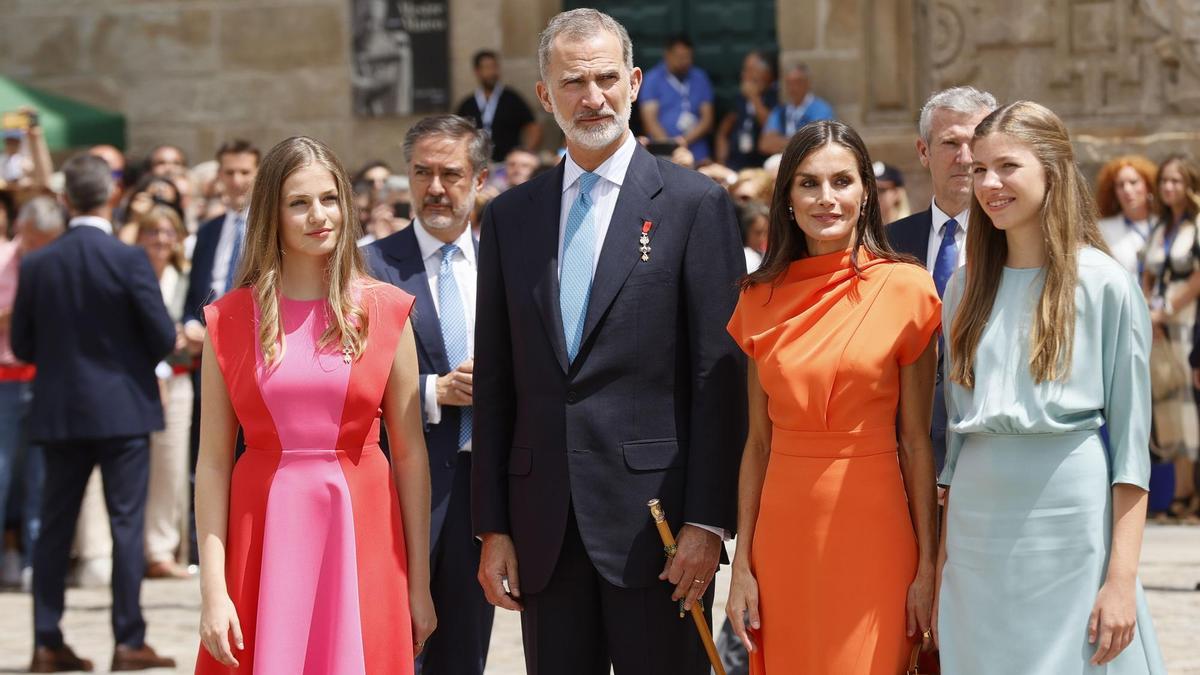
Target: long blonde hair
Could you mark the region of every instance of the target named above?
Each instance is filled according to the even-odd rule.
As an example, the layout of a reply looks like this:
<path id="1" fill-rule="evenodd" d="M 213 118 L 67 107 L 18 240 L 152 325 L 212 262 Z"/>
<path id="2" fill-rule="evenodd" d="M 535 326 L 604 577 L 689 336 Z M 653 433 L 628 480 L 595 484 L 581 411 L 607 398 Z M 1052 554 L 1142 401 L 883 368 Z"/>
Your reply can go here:
<path id="1" fill-rule="evenodd" d="M 283 355 L 283 332 L 278 300 L 283 250 L 279 225 L 284 181 L 296 170 L 312 164 L 320 165 L 330 171 L 337 187 L 337 202 L 342 215 L 342 225 L 338 228 L 336 246 L 330 257 L 327 270 L 328 292 L 326 307 L 329 315 L 329 325 L 318 341 L 320 347 L 341 343 L 356 359 L 367 346 L 368 318 L 357 294 L 368 277 L 362 257 L 356 244 L 356 236 L 359 231 L 352 202 L 352 189 L 344 167 L 330 149 L 320 141 L 304 136 L 287 138 L 275 146 L 264 156 L 253 185 L 244 248 L 233 286 L 251 288 L 259 310 L 258 336 L 265 362 L 272 365 Z"/>
<path id="2" fill-rule="evenodd" d="M 1060 379 L 1070 372 L 1073 353 L 1078 250 L 1084 244 L 1108 253 L 1097 226 L 1096 207 L 1086 181 L 1077 167 L 1066 126 L 1051 110 L 1034 102 L 1020 101 L 994 111 L 976 126 L 973 142 L 994 133 L 1006 134 L 1028 145 L 1046 172 L 1046 193 L 1039 213 L 1046 252 L 1045 283 L 1034 314 L 1029 367 L 1036 383 Z M 998 229 L 973 195 L 968 233 L 965 291 L 952 324 L 950 342 L 952 349 L 950 380 L 973 389 L 975 353 L 992 309 L 1009 248 L 1004 232 Z"/>

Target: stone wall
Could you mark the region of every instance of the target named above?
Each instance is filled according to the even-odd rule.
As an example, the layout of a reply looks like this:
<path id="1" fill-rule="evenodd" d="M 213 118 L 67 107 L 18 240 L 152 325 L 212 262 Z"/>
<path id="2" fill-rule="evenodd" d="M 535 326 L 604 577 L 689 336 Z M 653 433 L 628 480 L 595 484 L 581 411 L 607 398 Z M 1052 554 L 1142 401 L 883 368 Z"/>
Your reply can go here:
<path id="1" fill-rule="evenodd" d="M 401 136 L 415 118 L 368 119 L 352 115 L 350 87 L 350 0 L 3 0 L 5 21 L 0 22 L 0 72 L 38 87 L 121 112 L 127 116 L 129 152 L 138 157 L 160 142 L 180 144 L 195 162 L 208 157 L 223 139 L 244 136 L 265 148 L 287 136 L 302 133 L 326 140 L 350 167 L 376 156 L 399 165 Z M 530 44 L 558 4 L 548 0 L 450 0 L 451 93 L 455 102 L 474 88 L 470 57 L 477 49 L 492 48 L 507 56 L 505 71 L 531 103 L 536 64 Z"/>
<path id="2" fill-rule="evenodd" d="M 1200 3 L 1195 0 L 833 0 L 792 0 L 779 3 L 780 41 L 784 65 L 800 61 L 810 64 L 816 88 L 833 102 L 841 117 L 860 129 L 876 158 L 899 166 L 909 179 L 914 208 L 928 204 L 929 182 L 915 155 L 916 122 L 920 105 L 932 91 L 959 84 L 970 84 L 993 92 L 1001 102 L 1031 98 L 1052 108 L 1069 124 L 1082 167 L 1090 173 L 1109 157 L 1135 151 L 1159 160 L 1170 152 L 1189 150 L 1200 155 Z"/>
<path id="3" fill-rule="evenodd" d="M 1119 152 L 1140 151 L 1156 159 L 1177 148 L 1200 151 L 1196 120 L 1200 110 L 1200 2 L 1193 0 L 799 0 L 777 1 L 779 38 L 784 66 L 801 60 L 811 66 L 817 91 L 834 103 L 840 117 L 859 127 L 877 158 L 900 166 L 909 178 L 915 207 L 928 201 L 928 186 L 914 151 L 917 110 L 930 91 L 967 82 L 994 92 L 1002 101 L 1028 97 L 1050 105 L 1069 122 L 1086 169 Z M 158 142 L 176 142 L 197 159 L 208 156 L 222 139 L 242 135 L 266 146 L 290 134 L 307 133 L 327 140 L 351 166 L 376 156 L 399 164 L 399 140 L 412 119 L 357 119 L 350 110 L 349 0 L 3 0 L 4 20 L 0 25 L 0 72 L 43 88 L 126 113 L 131 151 L 136 156 Z M 502 54 L 505 78 L 535 109 L 536 36 L 562 0 L 450 0 L 451 97 L 457 101 L 474 87 L 469 55 L 488 47 Z"/>

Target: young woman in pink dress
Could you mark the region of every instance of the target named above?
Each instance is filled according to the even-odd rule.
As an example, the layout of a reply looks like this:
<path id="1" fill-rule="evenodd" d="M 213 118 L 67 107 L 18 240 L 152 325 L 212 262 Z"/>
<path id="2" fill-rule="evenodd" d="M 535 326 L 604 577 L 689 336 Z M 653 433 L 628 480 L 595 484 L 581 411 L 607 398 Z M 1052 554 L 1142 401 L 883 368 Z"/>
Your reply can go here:
<path id="1" fill-rule="evenodd" d="M 297 136 L 280 143 L 265 156 L 256 178 L 236 288 L 205 309 L 207 336 L 203 354 L 201 444 L 196 474 L 196 512 L 201 562 L 201 642 L 196 672 L 266 675 L 407 674 L 436 622 L 429 586 L 429 474 L 421 427 L 414 336 L 407 320 L 414 299 L 396 288 L 369 280 L 357 247 L 350 186 L 344 169 L 324 144 Z M 390 435 L 391 464 L 378 445 L 381 413 Z M 247 451 L 235 461 L 234 448 L 240 425 Z"/>

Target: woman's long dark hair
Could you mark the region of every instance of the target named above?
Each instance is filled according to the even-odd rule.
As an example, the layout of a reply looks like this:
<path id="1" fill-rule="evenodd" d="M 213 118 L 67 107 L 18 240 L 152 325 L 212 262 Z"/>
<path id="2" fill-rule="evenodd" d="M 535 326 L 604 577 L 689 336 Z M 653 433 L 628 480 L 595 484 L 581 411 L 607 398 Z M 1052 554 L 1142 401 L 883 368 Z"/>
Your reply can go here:
<path id="1" fill-rule="evenodd" d="M 863 185 L 867 204 L 860 212 L 852 240 L 857 244 L 851 252 L 851 264 L 855 272 L 859 272 L 858 255 L 860 246 L 873 256 L 895 261 L 916 262 L 911 257 L 896 253 L 889 244 L 884 230 L 872 162 L 864 142 L 853 128 L 841 122 L 825 120 L 809 123 L 795 133 L 784 150 L 770 206 L 768 244 L 762 264 L 756 271 L 746 276 L 741 283 L 743 289 L 758 284 L 775 284 L 781 279 L 792 262 L 810 256 L 804 234 L 789 213 L 791 187 L 797 171 L 802 162 L 814 152 L 830 144 L 836 144 L 850 151 L 856 158 L 859 178 Z"/>

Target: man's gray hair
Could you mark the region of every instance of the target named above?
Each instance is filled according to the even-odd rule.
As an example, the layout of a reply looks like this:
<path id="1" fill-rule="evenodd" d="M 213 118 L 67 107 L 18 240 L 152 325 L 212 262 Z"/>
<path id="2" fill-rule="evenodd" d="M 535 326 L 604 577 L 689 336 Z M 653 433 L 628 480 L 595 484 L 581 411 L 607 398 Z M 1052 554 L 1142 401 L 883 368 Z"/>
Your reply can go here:
<path id="1" fill-rule="evenodd" d="M 17 217 L 17 222 L 21 224 L 23 229 L 30 228 L 46 234 L 54 234 L 62 232 L 65 228 L 65 222 L 62 208 L 55 199 L 47 196 L 38 196 L 31 199 L 22 206 Z"/>
<path id="2" fill-rule="evenodd" d="M 622 57 L 627 71 L 632 71 L 633 67 L 632 43 L 629 34 L 624 26 L 607 14 L 591 8 L 580 8 L 563 12 L 553 17 L 539 36 L 538 61 L 540 79 L 545 82 L 553 45 L 558 37 L 564 36 L 570 39 L 586 39 L 594 36 L 601 31 L 606 31 L 618 37 L 621 43 Z"/>
<path id="3" fill-rule="evenodd" d="M 967 114 L 975 113 L 984 110 L 990 113 L 998 107 L 996 98 L 990 93 L 982 91 L 970 86 L 957 86 L 937 92 L 928 99 L 921 110 L 919 121 L 919 130 L 920 138 L 926 143 L 930 143 L 931 125 L 932 113 L 939 108 Z"/>
<path id="4" fill-rule="evenodd" d="M 112 169 L 106 161 L 100 157 L 84 153 L 73 156 L 61 167 L 64 178 L 64 190 L 72 208 L 81 213 L 87 213 L 106 204 L 113 192 L 113 184 Z"/>
<path id="5" fill-rule="evenodd" d="M 426 138 L 437 137 L 469 140 L 468 153 L 474 175 L 478 175 L 482 170 L 487 169 L 492 150 L 492 142 L 487 132 L 477 128 L 471 120 L 461 116 L 449 114 L 424 117 L 408 129 L 403 142 L 403 150 L 406 163 L 411 163 L 415 144 Z"/>

